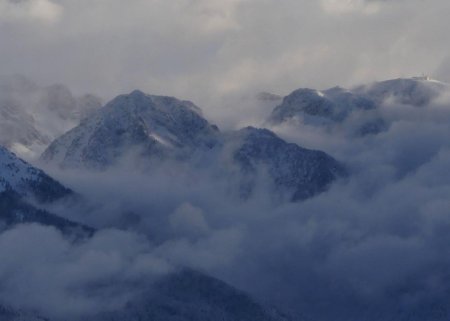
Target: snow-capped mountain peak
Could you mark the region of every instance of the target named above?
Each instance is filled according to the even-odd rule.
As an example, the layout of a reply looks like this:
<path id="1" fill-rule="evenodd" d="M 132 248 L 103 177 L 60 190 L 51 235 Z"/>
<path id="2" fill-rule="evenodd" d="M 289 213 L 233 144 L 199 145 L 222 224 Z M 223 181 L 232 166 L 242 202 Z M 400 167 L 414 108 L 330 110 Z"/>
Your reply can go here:
<path id="1" fill-rule="evenodd" d="M 348 89 L 336 87 L 320 91 L 315 89 L 301 88 L 294 91 L 283 99 L 282 103 L 275 107 L 267 120 L 270 125 L 290 124 L 297 126 L 303 124 L 322 128 L 331 133 L 344 133 L 350 136 L 360 137 L 370 134 L 377 134 L 389 128 L 389 121 L 383 118 L 381 107 L 389 107 L 393 105 L 401 105 L 414 107 L 422 107 L 430 104 L 443 93 L 450 91 L 450 85 L 427 77 L 414 77 L 412 78 L 400 78 L 377 82 Z"/>
<path id="2" fill-rule="evenodd" d="M 313 89 L 305 88 L 298 89 L 293 92 L 284 98 L 282 103 L 274 109 L 268 121 L 273 124 L 278 124 L 290 119 L 300 116 L 312 117 L 341 122 L 354 110 L 366 110 L 375 108 L 373 101 L 363 96 L 340 87 L 335 87 L 330 89 L 321 91 Z"/>
<path id="3" fill-rule="evenodd" d="M 359 86 L 352 90 L 355 92 L 367 96 L 378 104 L 380 104 L 389 99 L 396 103 L 420 107 L 428 104 L 437 97 L 444 91 L 450 89 L 448 84 L 426 77 L 413 77 L 411 78 L 400 78 L 377 82 L 367 85 Z"/>
<path id="4" fill-rule="evenodd" d="M 159 158 L 172 153 L 179 158 L 187 158 L 194 149 L 204 148 L 208 149 L 216 144 L 217 127 L 208 123 L 201 115 L 201 110 L 191 102 L 179 100 L 173 97 L 148 95 L 139 90 L 135 90 L 129 94 L 118 96 L 92 116 L 82 121 L 80 125 L 54 141 L 41 157 L 46 161 L 56 162 L 63 167 L 72 167 L 105 168 L 117 162 L 121 156 L 138 149 L 141 154 Z"/>

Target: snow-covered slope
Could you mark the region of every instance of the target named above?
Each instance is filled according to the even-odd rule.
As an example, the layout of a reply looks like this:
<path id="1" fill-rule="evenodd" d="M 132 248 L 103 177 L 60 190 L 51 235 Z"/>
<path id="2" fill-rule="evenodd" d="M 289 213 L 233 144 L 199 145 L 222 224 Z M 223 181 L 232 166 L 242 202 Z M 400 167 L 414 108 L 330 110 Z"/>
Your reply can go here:
<path id="1" fill-rule="evenodd" d="M 38 126 L 34 117 L 18 104 L 14 99 L 8 98 L 0 97 L 0 144 L 12 148 L 20 148 L 20 146 L 32 148 L 33 145 L 44 146 L 50 144 L 50 138 L 38 130 Z"/>
<path id="2" fill-rule="evenodd" d="M 45 149 L 51 141 L 79 123 L 79 121 L 101 106 L 101 100 L 93 95 L 86 95 L 79 97 L 74 96 L 68 88 L 60 84 L 44 87 L 39 86 L 25 77 L 16 75 L 0 78 L 0 144 L 9 148 L 24 157 L 31 158 L 35 157 Z"/>
<path id="3" fill-rule="evenodd" d="M 154 159 L 163 159 L 167 157 L 183 159 L 189 157 L 196 150 L 209 150 L 217 144 L 217 127 L 209 124 L 201 115 L 200 109 L 190 102 L 170 97 L 147 95 L 140 91 L 135 91 L 127 95 L 119 96 L 105 106 L 91 117 L 86 119 L 78 126 L 54 141 L 42 155 L 43 161 L 55 163 L 63 167 L 73 167 L 104 168 L 116 164 L 123 156 L 132 151 Z"/>
<path id="4" fill-rule="evenodd" d="M 302 148 L 294 144 L 286 142 L 267 129 L 258 129 L 251 127 L 247 127 L 230 135 L 227 143 L 236 146 L 233 152 L 234 159 L 240 167 L 242 176 L 241 193 L 246 197 L 257 184 L 256 182 L 261 175 L 262 170 L 274 184 L 274 191 L 280 192 L 294 201 L 306 199 L 326 190 L 329 185 L 339 177 L 345 176 L 346 172 L 343 166 L 330 156 L 323 152 Z"/>
<path id="5" fill-rule="evenodd" d="M 373 100 L 377 105 L 388 99 L 392 101 L 392 102 L 419 107 L 427 105 L 444 92 L 449 90 L 450 88 L 448 84 L 431 79 L 427 77 L 415 77 L 411 78 L 401 78 L 383 81 L 372 84 L 360 86 L 353 89 L 353 92 L 366 96 Z"/>
<path id="6" fill-rule="evenodd" d="M 303 88 L 296 90 L 284 98 L 282 103 L 275 108 L 268 119 L 268 123 L 272 125 L 278 125 L 286 123 L 297 125 L 303 124 L 323 127 L 334 133 L 338 129 L 353 136 L 363 136 L 369 134 L 376 134 L 386 129 L 389 125 L 387 120 L 383 118 L 380 108 L 383 104 L 396 104 L 409 105 L 415 107 L 424 106 L 430 103 L 442 93 L 450 89 L 449 85 L 422 77 L 416 78 L 396 79 L 379 82 L 350 89 L 336 87 L 321 91 Z"/>
<path id="7" fill-rule="evenodd" d="M 299 89 L 293 92 L 284 98 L 282 103 L 275 108 L 268 119 L 269 125 L 279 125 L 285 123 L 290 123 L 295 125 L 304 124 L 323 127 L 329 130 L 332 130 L 337 127 L 344 127 L 346 122 L 350 120 L 352 121 L 351 135 L 362 135 L 380 132 L 385 126 L 376 109 L 376 105 L 373 100 L 363 95 L 339 87 L 335 87 L 327 90 L 321 91 L 310 89 Z"/>
<path id="8" fill-rule="evenodd" d="M 331 121 L 343 121 L 353 110 L 370 110 L 376 108 L 373 101 L 361 95 L 352 93 L 352 92 L 339 87 L 335 87 L 324 91 L 319 91 L 311 89 L 299 89 L 293 92 L 284 98 L 282 104 L 275 108 L 271 116 L 270 120 L 275 123 L 279 123 L 296 116 L 302 113 L 309 116 L 318 117 Z"/>
<path id="9" fill-rule="evenodd" d="M 54 227 L 63 233 L 63 234 L 71 237 L 84 238 L 91 235 L 95 232 L 95 229 L 83 224 L 77 223 L 54 214 L 42 209 L 39 209 L 29 203 L 19 195 L 11 191 L 8 191 L 0 193 L 0 232 L 5 229 L 8 229 L 19 224 L 34 223 Z"/>
<path id="10" fill-rule="evenodd" d="M 45 225 L 54 226 L 66 234 L 89 234 L 93 232 L 91 228 L 68 220 L 41 209 L 36 208 L 33 202 L 42 202 L 47 203 L 58 200 L 73 194 L 71 190 L 68 189 L 53 179 L 41 170 L 34 167 L 19 158 L 5 148 L 0 146 L 0 230 L 22 223 L 37 223 Z"/>
<path id="11" fill-rule="evenodd" d="M 40 170 L 27 163 L 5 148 L 0 145 L 0 192 L 12 191 L 23 197 L 32 197 L 44 202 L 55 200 L 71 193 L 71 191 Z"/>

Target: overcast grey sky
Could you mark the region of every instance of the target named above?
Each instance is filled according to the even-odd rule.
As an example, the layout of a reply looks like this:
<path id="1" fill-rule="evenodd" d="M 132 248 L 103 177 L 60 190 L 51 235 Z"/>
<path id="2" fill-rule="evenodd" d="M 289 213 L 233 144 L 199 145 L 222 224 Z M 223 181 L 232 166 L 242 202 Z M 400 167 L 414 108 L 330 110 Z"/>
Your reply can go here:
<path id="1" fill-rule="evenodd" d="M 266 90 L 284 95 L 301 86 L 322 88 L 337 85 L 347 86 L 358 83 L 389 78 L 411 76 L 425 73 L 445 81 L 450 81 L 450 63 L 448 33 L 450 0 L 400 0 L 396 1 L 358 0 L 79 0 L 0 0 L 0 54 L 1 74 L 22 73 L 42 83 L 64 82 L 76 92 L 95 92 L 107 98 L 138 87 L 149 93 L 173 95 L 206 105 L 218 97 L 232 93 Z"/>

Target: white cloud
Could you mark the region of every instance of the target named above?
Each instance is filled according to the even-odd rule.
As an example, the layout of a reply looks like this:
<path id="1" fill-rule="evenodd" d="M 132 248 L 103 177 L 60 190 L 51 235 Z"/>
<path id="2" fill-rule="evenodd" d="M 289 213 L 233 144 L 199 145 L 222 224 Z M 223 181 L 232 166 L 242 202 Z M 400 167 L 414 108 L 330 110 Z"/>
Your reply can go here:
<path id="1" fill-rule="evenodd" d="M 231 93 L 270 90 L 284 94 L 301 86 L 321 88 L 417 74 L 424 72 L 449 80 L 446 34 L 448 1 L 436 0 L 431 7 L 425 1 L 299 0 L 241 0 L 213 1 L 199 0 L 149 1 L 139 0 L 121 1 L 85 0 L 69 1 L 31 0 L 14 4 L 2 0 L 0 21 L 27 20 L 27 24 L 12 24 L 0 30 L 2 40 L 1 59 L 5 61 L 3 73 L 23 73 L 41 81 L 66 83 L 77 92 L 95 92 L 107 98 L 137 88 L 153 93 L 169 94 L 192 100 L 200 105 L 210 106 L 219 104 L 217 97 Z M 58 21 L 58 28 L 47 29 L 42 21 Z"/>
<path id="2" fill-rule="evenodd" d="M 209 232 L 209 227 L 205 219 L 203 211 L 199 208 L 197 208 L 188 203 L 184 203 L 179 206 L 169 217 L 170 224 L 176 235 L 191 237 L 190 236 L 196 237 L 197 236 L 201 236 Z"/>
<path id="3" fill-rule="evenodd" d="M 365 0 L 321 0 L 321 4 L 325 12 L 338 15 L 343 14 L 354 13 L 373 14 L 377 13 L 380 9 L 380 2 L 369 2 Z"/>
<path id="4" fill-rule="evenodd" d="M 239 29 L 239 24 L 236 18 L 236 14 L 239 7 L 246 0 L 192 0 L 187 3 L 190 3 L 189 7 L 195 19 L 199 19 L 199 24 L 204 33 L 212 33 L 230 31 Z"/>
<path id="5" fill-rule="evenodd" d="M 29 21 L 37 21 L 47 23 L 53 23 L 58 21 L 61 17 L 63 13 L 63 7 L 49 0 L 27 0 L 21 1 L 1 0 L 0 3 L 0 21 L 18 22 Z"/>

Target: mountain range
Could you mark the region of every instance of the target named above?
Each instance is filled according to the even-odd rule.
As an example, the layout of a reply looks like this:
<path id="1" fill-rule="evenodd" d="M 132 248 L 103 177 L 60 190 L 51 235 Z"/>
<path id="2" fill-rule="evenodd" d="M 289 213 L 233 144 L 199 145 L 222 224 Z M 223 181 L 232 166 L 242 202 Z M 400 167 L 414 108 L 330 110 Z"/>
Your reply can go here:
<path id="1" fill-rule="evenodd" d="M 55 229 L 72 242 L 84 243 L 103 228 L 67 218 L 49 205 L 68 200 L 83 204 L 86 191 L 72 190 L 37 167 L 24 160 L 11 150 L 22 152 L 25 156 L 45 149 L 36 163 L 46 168 L 86 175 L 101 173 L 113 173 L 116 168 L 135 171 L 150 181 L 152 174 L 166 167 L 176 168 L 174 176 L 183 171 L 207 173 L 212 180 L 223 181 L 244 203 L 257 196 L 257 190 L 262 187 L 267 189 L 269 196 L 276 196 L 282 206 L 313 199 L 352 175 L 351 168 L 323 151 L 305 148 L 284 139 L 275 132 L 278 126 L 314 126 L 332 134 L 342 131 L 353 138 L 363 139 L 389 130 L 390 120 L 385 117 L 384 109 L 399 105 L 411 108 L 425 108 L 450 88 L 446 84 L 426 78 L 397 79 L 346 89 L 339 87 L 323 90 L 301 88 L 284 97 L 266 93 L 259 95 L 259 100 L 278 104 L 267 118 L 267 128 L 248 126 L 240 129 L 223 131 L 204 117 L 201 109 L 192 102 L 171 97 L 150 95 L 138 90 L 118 96 L 102 107 L 98 98 L 93 95 L 76 97 L 63 85 L 40 87 L 22 77 L 14 77 L 0 83 L 0 146 L 0 192 L 0 234 L 23 224 L 40 224 Z M 89 318 L 94 321 L 190 321 L 214 320 L 233 321 L 290 321 L 298 319 L 286 315 L 233 286 L 203 272 L 184 266 L 177 266 L 175 270 L 146 287 L 122 307 L 112 311 L 102 311 Z M 64 321 L 57 318 L 0 302 L 0 320 L 17 321 Z M 190 212 L 188 217 L 198 224 L 203 224 L 201 213 Z M 93 282 L 91 292 L 103 284 Z M 183 236 L 181 243 L 188 244 L 188 238 Z M 403 313 L 403 320 L 413 316 Z M 147 216 L 155 209 L 146 209 Z M 200 179 L 192 184 L 201 184 Z"/>
<path id="2" fill-rule="evenodd" d="M 92 117 L 84 119 L 81 124 L 54 141 L 42 155 L 41 160 L 47 164 L 56 165 L 62 168 L 88 169 L 101 170 L 131 160 L 133 168 L 138 163 L 153 167 L 169 162 L 188 164 L 193 167 L 210 168 L 224 172 L 224 176 L 237 176 L 240 183 L 236 188 L 241 191 L 241 196 L 247 198 L 251 195 L 256 183 L 265 173 L 270 181 L 269 186 L 275 191 L 281 190 L 293 200 L 305 199 L 325 190 L 334 180 L 347 174 L 344 165 L 322 152 L 302 148 L 294 144 L 289 144 L 268 130 L 249 127 L 233 132 L 222 132 L 203 117 L 199 108 L 190 102 L 170 97 L 147 95 L 140 91 L 135 91 L 127 95 L 118 96 L 95 113 Z"/>
<path id="3" fill-rule="evenodd" d="M 347 174 L 343 165 L 323 152 L 305 149 L 286 142 L 269 130 L 249 127 L 233 132 L 222 132 L 203 117 L 200 109 L 192 103 L 169 97 L 147 95 L 140 91 L 135 91 L 127 95 L 121 95 L 83 119 L 80 124 L 52 142 L 42 155 L 41 160 L 48 166 L 54 164 L 66 169 L 103 170 L 115 166 L 132 153 L 138 161 L 153 167 L 165 162 L 185 163 L 194 168 L 209 167 L 213 170 L 222 169 L 225 175 L 237 176 L 240 185 L 236 187 L 243 198 L 250 198 L 260 175 L 267 174 L 278 191 L 288 194 L 292 200 L 304 200 L 326 190 L 333 181 Z M 246 294 L 214 278 L 194 270 L 184 270 L 163 279 L 132 301 L 122 310 L 95 316 L 94 320 L 226 320 L 232 321 L 257 320 L 289 320 L 274 310 L 263 307 Z M 89 238 L 96 232 L 95 228 L 60 217 L 41 208 L 39 204 L 47 204 L 77 195 L 41 170 L 21 159 L 4 147 L 0 147 L 0 203 L 2 230 L 9 229 L 19 224 L 40 224 L 54 227 L 69 237 Z M 33 125 L 33 117 L 24 113 L 11 124 L 27 134 L 34 132 L 29 141 L 16 141 L 26 146 L 46 142 Z M 0 319 L 17 320 L 48 320 L 46 316 L 38 317 L 31 311 L 19 310 L 5 306 L 0 309 Z M 70 108 L 49 102 L 48 109 L 62 119 L 75 119 L 60 112 Z M 64 96 L 64 88 L 52 88 L 55 98 L 62 94 L 61 103 L 71 101 Z M 15 107 L 22 113 L 25 109 Z"/>

